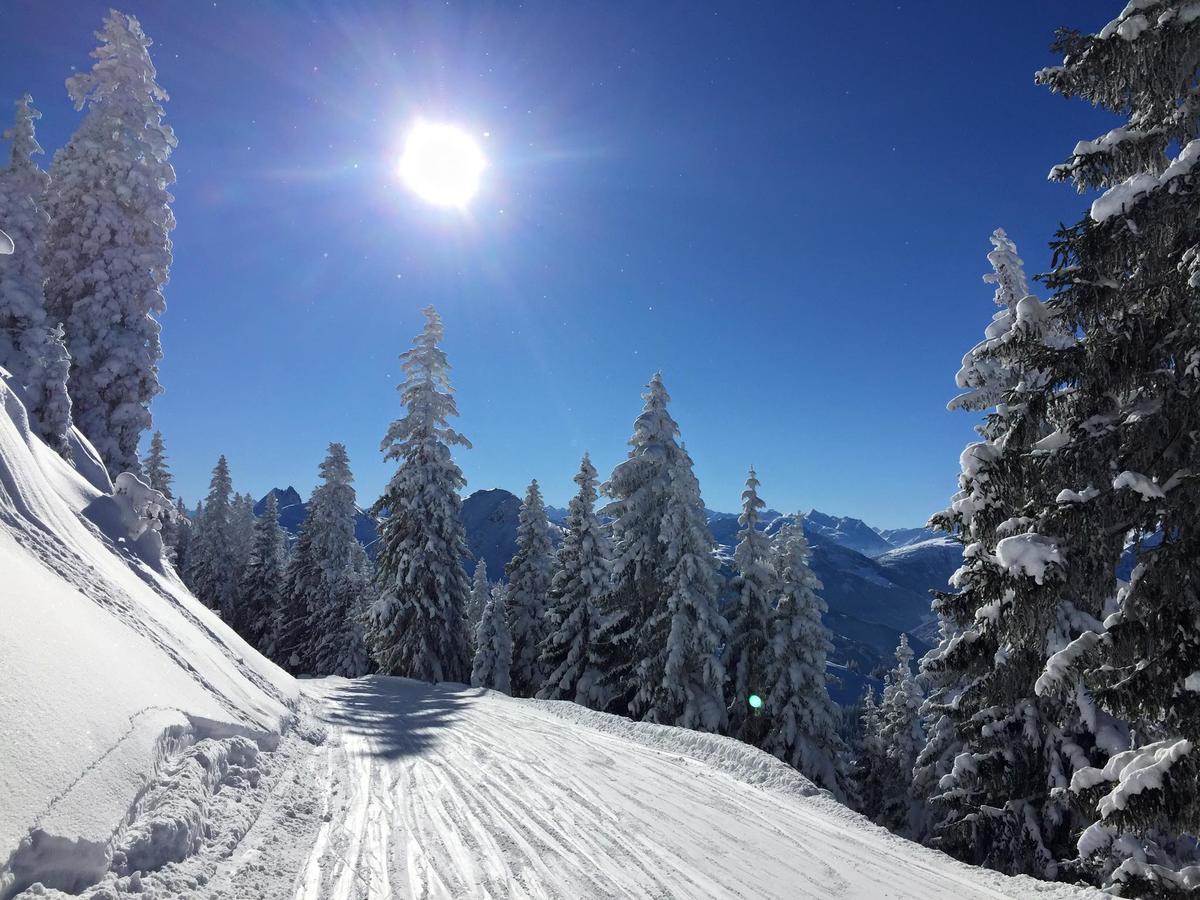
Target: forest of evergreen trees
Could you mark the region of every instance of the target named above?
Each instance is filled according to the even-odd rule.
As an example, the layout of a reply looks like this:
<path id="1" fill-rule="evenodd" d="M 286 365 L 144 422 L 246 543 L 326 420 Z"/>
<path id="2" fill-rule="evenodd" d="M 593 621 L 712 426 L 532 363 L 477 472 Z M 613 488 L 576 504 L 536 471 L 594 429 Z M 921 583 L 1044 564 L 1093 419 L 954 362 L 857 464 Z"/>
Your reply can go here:
<path id="1" fill-rule="evenodd" d="M 8 167 L 0 171 L 0 222 L 14 249 L 0 260 L 0 363 L 25 396 L 34 431 L 68 457 L 72 425 L 88 437 L 112 473 L 133 472 L 174 505 L 158 522 L 168 557 L 195 594 L 270 659 L 296 674 L 357 676 L 372 673 L 469 683 L 518 696 L 570 701 L 639 720 L 727 734 L 773 753 L 882 825 L 970 862 L 1008 872 L 1105 886 L 1124 896 L 1168 896 L 1200 890 L 1200 756 L 1200 220 L 1199 6 L 1191 1 L 1136 0 L 1098 35 L 1061 30 L 1053 46 L 1063 63 L 1036 74 L 1049 90 L 1106 108 L 1126 123 L 1096 139 L 1080 141 L 1050 176 L 1096 195 L 1083 217 L 1054 235 L 1052 265 L 1035 294 L 1013 241 L 1000 229 L 991 236 L 995 312 L 956 376 L 962 392 L 949 406 L 980 417 L 979 438 L 962 452 L 957 494 L 932 521 L 963 545 L 963 564 L 934 602 L 942 639 L 918 664 L 904 639 L 880 692 L 868 691 L 850 727 L 828 694 L 826 610 L 801 526 L 763 532 L 758 475 L 748 473 L 731 580 L 720 577 L 697 480 L 659 373 L 650 378 L 625 458 L 604 481 L 584 454 L 557 550 L 538 482 L 530 483 L 521 509 L 517 552 L 499 579 L 479 562 L 470 576 L 459 502 L 465 480 L 451 452 L 471 443 L 450 424 L 457 414 L 439 315 L 426 307 L 424 328 L 401 358 L 400 415 L 386 431 L 381 449 L 397 470 L 371 510 L 381 528 L 373 560 L 355 538 L 356 495 L 345 445 L 331 442 L 301 529 L 293 542 L 280 526 L 275 496 L 256 517 L 251 496 L 237 493 L 224 456 L 195 511 L 175 497 L 161 433 L 138 459 L 158 384 L 159 315 L 171 259 L 170 154 L 176 143 L 138 20 L 114 11 L 105 19 L 93 68 L 67 83 L 84 121 L 45 172 L 38 167 L 33 98 L 18 99 Z"/>

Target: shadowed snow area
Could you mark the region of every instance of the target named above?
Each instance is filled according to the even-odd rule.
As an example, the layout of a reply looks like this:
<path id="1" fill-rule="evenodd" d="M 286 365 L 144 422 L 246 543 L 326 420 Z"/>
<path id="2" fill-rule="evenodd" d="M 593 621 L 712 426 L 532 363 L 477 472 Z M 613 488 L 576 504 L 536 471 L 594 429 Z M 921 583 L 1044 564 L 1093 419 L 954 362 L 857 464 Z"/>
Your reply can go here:
<path id="1" fill-rule="evenodd" d="M 566 703 L 527 701 L 459 686 L 433 686 L 404 679 L 374 677 L 355 681 L 331 679 L 303 683 L 328 731 L 325 742 L 305 765 L 323 802 L 312 841 L 245 850 L 259 868 L 299 871 L 296 882 L 273 887 L 248 870 L 224 873 L 211 883 L 215 892 L 236 886 L 257 896 L 312 898 L 456 897 L 863 898 L 1068 898 L 1100 894 L 977 870 L 890 834 L 846 809 L 775 758 L 731 739 L 625 720 Z M 260 819 L 259 835 L 269 835 L 272 826 Z"/>

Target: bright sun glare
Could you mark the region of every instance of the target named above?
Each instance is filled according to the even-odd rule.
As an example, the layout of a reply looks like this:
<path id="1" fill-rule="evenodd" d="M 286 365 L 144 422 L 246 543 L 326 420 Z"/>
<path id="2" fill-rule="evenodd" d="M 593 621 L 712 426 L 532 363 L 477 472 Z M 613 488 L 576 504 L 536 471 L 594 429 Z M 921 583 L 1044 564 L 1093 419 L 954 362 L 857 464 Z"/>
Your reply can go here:
<path id="1" fill-rule="evenodd" d="M 464 208 L 477 193 L 481 176 L 488 163 L 480 147 L 468 133 L 452 125 L 417 121 L 407 134 L 399 164 L 399 173 L 406 186 L 425 201 L 436 206 Z"/>

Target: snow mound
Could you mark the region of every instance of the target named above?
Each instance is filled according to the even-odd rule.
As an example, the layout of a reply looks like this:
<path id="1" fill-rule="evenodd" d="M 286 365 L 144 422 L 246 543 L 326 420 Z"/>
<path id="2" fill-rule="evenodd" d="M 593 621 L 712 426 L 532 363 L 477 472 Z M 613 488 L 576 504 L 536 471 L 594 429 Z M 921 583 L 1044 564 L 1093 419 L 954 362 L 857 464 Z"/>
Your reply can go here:
<path id="1" fill-rule="evenodd" d="M 650 748 L 689 758 L 746 783 L 792 797 L 832 796 L 789 765 L 757 748 L 733 738 L 670 726 L 634 721 L 614 715 L 595 711 L 568 701 L 526 701 L 515 701 L 550 713 L 574 725 L 582 726 Z"/>
<path id="2" fill-rule="evenodd" d="M 89 443 L 77 432 L 71 439 L 75 465 L 68 464 L 32 434 L 19 394 L 0 376 L 0 570 L 4 577 L 0 613 L 7 638 L 0 662 L 0 893 L 6 899 L 33 882 L 75 891 L 97 880 L 110 866 L 116 845 L 162 763 L 200 739 L 242 735 L 269 747 L 276 742 L 298 696 L 296 682 L 249 647 L 184 588 L 170 568 L 146 563 L 156 534 L 146 517 L 154 499 L 131 476 L 119 479 L 116 491 Z"/>
<path id="3" fill-rule="evenodd" d="M 128 830 L 122 835 L 117 848 L 116 868 L 124 874 L 158 869 L 169 862 L 178 862 L 198 851 L 205 836 L 210 802 L 220 788 L 235 790 L 257 786 L 261 774 L 259 766 L 259 747 L 252 741 L 241 736 L 221 740 L 206 739 L 191 747 L 170 763 L 154 782 L 142 805 L 142 812 Z"/>

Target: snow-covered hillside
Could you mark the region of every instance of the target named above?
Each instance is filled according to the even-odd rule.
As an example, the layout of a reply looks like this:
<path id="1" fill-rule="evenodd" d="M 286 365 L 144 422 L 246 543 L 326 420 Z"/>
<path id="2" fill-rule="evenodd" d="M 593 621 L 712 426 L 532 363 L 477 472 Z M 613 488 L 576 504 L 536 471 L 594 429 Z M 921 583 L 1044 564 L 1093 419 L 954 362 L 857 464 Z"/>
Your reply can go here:
<path id="1" fill-rule="evenodd" d="M 0 383 L 0 612 L 6 638 L 0 670 L 0 897 L 366 897 L 827 897 L 1074 897 L 1072 889 L 976 871 L 870 825 L 773 757 L 732 739 L 616 718 L 570 704 L 518 700 L 470 688 L 380 677 L 310 682 L 304 689 L 245 644 L 164 570 L 144 561 L 144 543 L 120 516 L 100 514 L 122 506 L 85 440 L 74 434 L 74 468 L 29 433 L 25 412 L 15 393 Z"/>
<path id="2" fill-rule="evenodd" d="M 97 515 L 112 488 L 92 449 L 77 433 L 73 434 L 74 468 L 30 434 L 25 407 L 0 376 L 0 626 L 4 635 L 0 672 L 0 898 L 35 880 L 71 888 L 93 882 L 109 867 L 117 836 L 144 799 L 154 770 L 201 738 L 246 735 L 273 746 L 298 694 L 294 681 L 251 649 L 186 590 L 172 574 L 160 574 L 133 553 L 135 535 L 100 531 L 82 512 L 109 523 L 113 518 Z M 158 839 L 190 840 L 186 825 Z"/>

